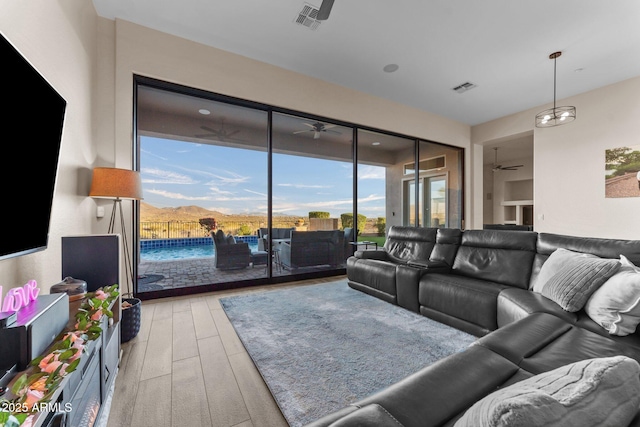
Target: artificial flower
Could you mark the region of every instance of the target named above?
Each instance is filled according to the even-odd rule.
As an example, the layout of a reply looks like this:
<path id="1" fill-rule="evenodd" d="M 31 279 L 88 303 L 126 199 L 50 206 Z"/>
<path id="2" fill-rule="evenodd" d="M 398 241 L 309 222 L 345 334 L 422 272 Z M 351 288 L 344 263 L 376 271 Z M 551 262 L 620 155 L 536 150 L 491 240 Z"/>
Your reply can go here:
<path id="1" fill-rule="evenodd" d="M 26 393 L 25 403 L 27 406 L 29 410 L 38 402 L 44 397 L 44 392 L 36 390 L 33 390 L 29 389 Z"/>
<path id="2" fill-rule="evenodd" d="M 94 297 L 101 300 L 106 300 L 108 296 L 103 290 L 100 289 L 95 292 Z"/>

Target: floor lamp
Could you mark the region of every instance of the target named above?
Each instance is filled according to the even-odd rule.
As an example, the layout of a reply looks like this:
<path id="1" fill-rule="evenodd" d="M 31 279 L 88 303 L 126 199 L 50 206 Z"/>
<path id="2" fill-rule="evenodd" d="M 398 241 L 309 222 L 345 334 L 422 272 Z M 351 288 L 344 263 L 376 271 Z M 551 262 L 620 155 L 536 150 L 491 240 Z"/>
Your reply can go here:
<path id="1" fill-rule="evenodd" d="M 106 198 L 114 200 L 109 226 L 108 233 L 113 234 L 116 221 L 116 211 L 120 212 L 119 213 L 123 244 L 123 248 L 125 259 L 126 281 L 126 295 L 131 295 L 129 283 L 133 283 L 133 270 L 132 257 L 129 251 L 128 239 L 126 234 L 124 217 L 121 203 L 123 199 L 142 200 L 142 188 L 139 172 L 131 170 L 112 168 L 100 167 L 94 169 L 91 188 L 89 196 L 96 198 Z"/>

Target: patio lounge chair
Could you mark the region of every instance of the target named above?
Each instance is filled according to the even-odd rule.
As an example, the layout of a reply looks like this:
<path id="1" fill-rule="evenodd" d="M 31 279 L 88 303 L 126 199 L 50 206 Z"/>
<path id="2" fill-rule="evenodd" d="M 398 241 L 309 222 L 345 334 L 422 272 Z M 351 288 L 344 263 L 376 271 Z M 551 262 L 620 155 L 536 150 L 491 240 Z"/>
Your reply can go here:
<path id="1" fill-rule="evenodd" d="M 218 230 L 217 232 L 211 231 L 211 236 L 213 240 L 215 251 L 215 257 L 214 264 L 217 269 L 225 270 L 246 268 L 250 264 L 251 258 L 251 251 L 247 242 L 236 242 L 235 238 L 230 234 L 226 236 L 222 230 Z"/>

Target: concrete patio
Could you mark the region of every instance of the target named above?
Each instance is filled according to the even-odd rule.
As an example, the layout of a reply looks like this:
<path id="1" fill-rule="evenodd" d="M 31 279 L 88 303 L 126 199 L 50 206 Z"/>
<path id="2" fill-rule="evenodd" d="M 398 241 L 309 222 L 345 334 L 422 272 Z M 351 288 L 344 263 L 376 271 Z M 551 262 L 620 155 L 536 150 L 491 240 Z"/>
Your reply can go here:
<path id="1" fill-rule="evenodd" d="M 219 270 L 214 267 L 213 258 L 192 258 L 188 259 L 165 261 L 151 261 L 143 260 L 138 264 L 139 292 L 180 288 L 211 284 L 249 280 L 267 277 L 266 265 L 250 266 L 244 269 L 228 270 Z M 273 268 L 274 276 L 291 275 L 287 269 L 278 269 L 274 263 Z M 144 276 L 163 276 L 163 277 L 145 284 Z"/>

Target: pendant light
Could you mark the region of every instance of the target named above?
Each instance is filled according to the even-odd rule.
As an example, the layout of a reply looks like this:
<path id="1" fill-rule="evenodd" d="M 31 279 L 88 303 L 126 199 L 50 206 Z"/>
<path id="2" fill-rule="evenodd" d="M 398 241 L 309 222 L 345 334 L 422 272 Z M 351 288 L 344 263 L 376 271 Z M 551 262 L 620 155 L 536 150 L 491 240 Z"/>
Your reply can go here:
<path id="1" fill-rule="evenodd" d="M 576 119 L 576 108 L 573 106 L 566 106 L 556 107 L 556 59 L 563 54 L 559 51 L 549 55 L 549 59 L 554 59 L 554 85 L 553 108 L 542 111 L 536 115 L 536 122 L 535 126 L 539 128 L 552 127 L 568 123 Z"/>

